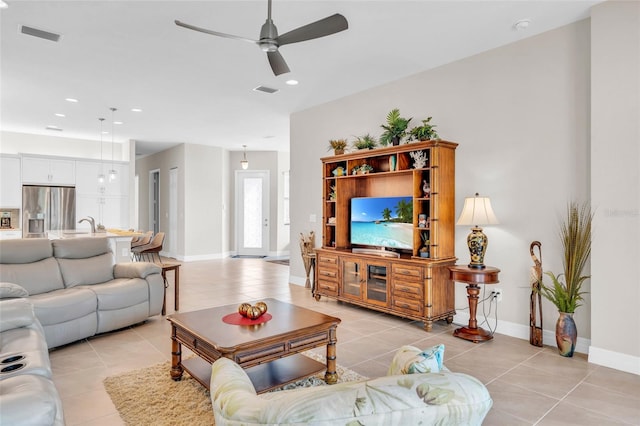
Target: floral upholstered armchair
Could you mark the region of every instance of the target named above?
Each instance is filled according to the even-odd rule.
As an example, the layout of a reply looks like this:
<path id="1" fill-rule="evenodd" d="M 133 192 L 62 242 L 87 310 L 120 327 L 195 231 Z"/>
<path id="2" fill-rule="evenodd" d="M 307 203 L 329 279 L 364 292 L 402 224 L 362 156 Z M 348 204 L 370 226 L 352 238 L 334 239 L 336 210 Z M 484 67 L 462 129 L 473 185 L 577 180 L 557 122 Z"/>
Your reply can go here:
<path id="1" fill-rule="evenodd" d="M 314 425 L 318 426 L 351 425 L 480 425 L 493 404 L 486 387 L 476 379 L 466 374 L 450 372 L 441 363 L 441 357 L 444 347 L 440 345 L 427 351 L 408 346 L 403 347 L 397 352 L 386 376 L 362 381 L 340 383 L 336 385 L 294 389 L 257 395 L 251 382 L 243 369 L 229 359 L 222 358 L 213 363 L 210 390 L 216 425 Z M 439 352 L 440 362 L 436 359 Z"/>

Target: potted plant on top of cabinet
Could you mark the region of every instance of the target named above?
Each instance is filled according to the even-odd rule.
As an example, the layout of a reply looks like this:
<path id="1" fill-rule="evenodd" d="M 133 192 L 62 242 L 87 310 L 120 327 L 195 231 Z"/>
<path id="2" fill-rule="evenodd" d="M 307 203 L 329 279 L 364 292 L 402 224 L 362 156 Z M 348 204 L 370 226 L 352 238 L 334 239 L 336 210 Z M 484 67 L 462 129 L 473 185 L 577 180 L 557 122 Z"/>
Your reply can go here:
<path id="1" fill-rule="evenodd" d="M 365 149 L 373 149 L 377 145 L 377 141 L 374 137 L 369 134 L 364 135 L 356 137 L 356 139 L 353 143 L 353 145 L 356 149 L 360 150 Z"/>
<path id="2" fill-rule="evenodd" d="M 337 155 L 343 154 L 345 149 L 347 146 L 347 140 L 345 139 L 335 139 L 329 141 L 329 150 L 332 149 L 334 150 L 334 154 Z"/>
<path id="3" fill-rule="evenodd" d="M 387 146 L 390 143 L 395 146 L 400 144 L 400 141 L 407 136 L 407 128 L 412 118 L 407 119 L 400 116 L 399 109 L 395 108 L 388 113 L 387 118 L 387 124 L 381 126 L 385 131 L 380 137 L 380 142 L 383 146 Z"/>
<path id="4" fill-rule="evenodd" d="M 560 228 L 560 237 L 563 250 L 563 273 L 556 276 L 553 272 L 546 272 L 552 282 L 551 287 L 541 283 L 540 290 L 541 294 L 556 306 L 560 314 L 556 326 L 556 341 L 560 355 L 567 357 L 573 356 L 577 335 L 577 331 L 573 317 L 575 310 L 582 305 L 583 295 L 587 293 L 582 290 L 582 285 L 590 276 L 581 275 L 591 253 L 591 227 L 593 215 L 587 202 L 579 206 L 575 201 L 568 205 L 565 219 Z M 561 280 L 564 275 L 564 282 Z"/>
<path id="5" fill-rule="evenodd" d="M 430 123 L 432 117 L 430 116 L 423 120 L 422 121 L 422 125 L 414 127 L 409 132 L 409 140 L 425 141 L 435 139 L 440 139 L 434 128 L 437 126 Z"/>

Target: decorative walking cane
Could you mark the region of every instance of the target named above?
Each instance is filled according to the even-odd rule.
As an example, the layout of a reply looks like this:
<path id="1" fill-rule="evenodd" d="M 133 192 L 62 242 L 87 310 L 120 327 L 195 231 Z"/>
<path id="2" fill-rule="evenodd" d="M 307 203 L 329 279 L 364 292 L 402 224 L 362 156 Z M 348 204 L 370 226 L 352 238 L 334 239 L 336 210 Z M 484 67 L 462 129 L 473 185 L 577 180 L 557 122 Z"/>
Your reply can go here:
<path id="1" fill-rule="evenodd" d="M 532 290 L 530 296 L 530 344 L 535 346 L 542 347 L 543 345 L 543 336 L 542 309 L 540 288 L 542 281 L 541 243 L 537 241 L 533 241 L 530 246 L 530 254 L 535 266 L 531 266 L 530 278 L 530 282 Z M 537 247 L 539 258 L 534 254 L 534 248 Z M 539 327 L 537 324 L 537 317 L 536 310 L 539 316 Z"/>

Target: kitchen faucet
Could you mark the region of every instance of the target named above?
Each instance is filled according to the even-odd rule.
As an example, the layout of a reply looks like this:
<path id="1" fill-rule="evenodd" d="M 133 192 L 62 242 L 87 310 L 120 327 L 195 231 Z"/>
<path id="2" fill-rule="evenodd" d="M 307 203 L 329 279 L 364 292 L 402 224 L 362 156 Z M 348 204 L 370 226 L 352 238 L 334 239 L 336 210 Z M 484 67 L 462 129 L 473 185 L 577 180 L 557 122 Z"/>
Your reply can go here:
<path id="1" fill-rule="evenodd" d="M 95 223 L 95 219 L 93 217 L 89 216 L 78 221 L 78 223 L 83 223 L 81 222 L 86 221 L 90 223 L 91 227 L 91 231 L 92 233 L 96 233 Z"/>

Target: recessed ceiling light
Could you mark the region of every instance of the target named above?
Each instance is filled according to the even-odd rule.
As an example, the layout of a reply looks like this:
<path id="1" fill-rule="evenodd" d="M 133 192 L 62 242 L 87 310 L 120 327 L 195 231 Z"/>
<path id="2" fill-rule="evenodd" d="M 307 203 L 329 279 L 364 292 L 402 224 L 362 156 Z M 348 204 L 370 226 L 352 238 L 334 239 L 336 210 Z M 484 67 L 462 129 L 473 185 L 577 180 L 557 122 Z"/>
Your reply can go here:
<path id="1" fill-rule="evenodd" d="M 2 1 L 0 0 L 0 9 L 3 9 L 8 8 L 8 4 L 4 1 Z"/>
<path id="2" fill-rule="evenodd" d="M 525 30 L 529 27 L 531 23 L 531 19 L 521 19 L 514 23 L 513 28 L 517 31 L 521 31 Z"/>
<path id="3" fill-rule="evenodd" d="M 57 131 L 62 131 L 62 128 L 59 127 L 54 125 L 49 125 L 44 129 L 48 130 Z"/>
<path id="4" fill-rule="evenodd" d="M 77 99 L 73 98 L 65 98 L 66 101 L 73 103 L 77 103 L 78 101 Z"/>
<path id="5" fill-rule="evenodd" d="M 114 121 L 113 123 L 117 125 L 125 124 L 121 121 Z"/>
<path id="6" fill-rule="evenodd" d="M 65 114 L 59 113 L 55 113 L 54 115 L 58 117 L 62 117 L 62 118 L 66 117 Z"/>
<path id="7" fill-rule="evenodd" d="M 272 135 L 266 135 L 262 138 L 267 139 L 273 138 L 276 136 Z"/>
<path id="8" fill-rule="evenodd" d="M 142 109 L 138 108 L 132 108 L 131 111 L 134 112 L 142 112 Z"/>
<path id="9" fill-rule="evenodd" d="M 296 80 L 292 79 L 286 81 L 286 84 L 292 86 L 298 85 L 300 83 Z"/>

